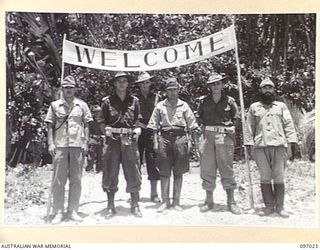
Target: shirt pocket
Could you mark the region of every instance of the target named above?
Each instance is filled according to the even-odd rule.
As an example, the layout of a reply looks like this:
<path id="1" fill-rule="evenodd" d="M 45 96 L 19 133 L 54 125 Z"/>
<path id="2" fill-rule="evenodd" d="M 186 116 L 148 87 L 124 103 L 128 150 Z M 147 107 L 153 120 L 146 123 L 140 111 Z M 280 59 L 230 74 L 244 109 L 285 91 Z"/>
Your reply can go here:
<path id="1" fill-rule="evenodd" d="M 113 118 L 118 117 L 120 114 L 118 110 L 112 106 L 110 106 L 109 109 L 110 117 Z"/>
<path id="2" fill-rule="evenodd" d="M 65 118 L 67 115 L 66 111 L 62 108 L 58 109 L 57 110 L 55 113 L 57 120 L 60 121 L 64 119 L 65 119 Z"/>
<path id="3" fill-rule="evenodd" d="M 125 111 L 124 116 L 126 120 L 130 120 L 134 121 L 134 120 L 138 118 L 136 117 L 135 116 L 135 107 L 136 106 L 132 105 L 128 107 L 126 113 Z"/>
<path id="4" fill-rule="evenodd" d="M 72 109 L 70 115 L 68 116 L 77 117 L 81 117 L 83 116 L 83 112 L 82 108 L 78 105 L 76 106 Z"/>
<path id="5" fill-rule="evenodd" d="M 68 130 L 69 130 L 69 135 L 72 136 L 77 137 L 81 137 L 82 135 L 82 129 L 81 125 L 79 125 L 73 122 L 70 122 Z"/>
<path id="6" fill-rule="evenodd" d="M 281 108 L 277 108 L 279 107 L 275 108 L 274 108 L 270 110 L 269 114 L 272 116 L 278 116 L 278 117 L 282 116 L 282 112 Z"/>
<path id="7" fill-rule="evenodd" d="M 167 111 L 164 107 L 163 109 L 158 110 L 161 112 L 159 112 L 160 114 L 160 121 L 162 121 L 163 122 L 168 115 L 167 116 Z"/>
<path id="8" fill-rule="evenodd" d="M 174 115 L 178 120 L 182 120 L 183 118 L 183 110 L 181 109 L 177 109 L 175 115 Z"/>
<path id="9" fill-rule="evenodd" d="M 268 115 L 267 113 L 268 111 L 261 109 L 257 109 L 254 113 L 254 119 L 255 123 L 259 124 L 262 119 L 264 119 L 265 121 L 265 119 Z"/>
<path id="10" fill-rule="evenodd" d="M 254 116 L 257 117 L 262 117 L 268 112 L 266 110 L 261 108 L 256 108 L 258 109 L 254 110 Z"/>

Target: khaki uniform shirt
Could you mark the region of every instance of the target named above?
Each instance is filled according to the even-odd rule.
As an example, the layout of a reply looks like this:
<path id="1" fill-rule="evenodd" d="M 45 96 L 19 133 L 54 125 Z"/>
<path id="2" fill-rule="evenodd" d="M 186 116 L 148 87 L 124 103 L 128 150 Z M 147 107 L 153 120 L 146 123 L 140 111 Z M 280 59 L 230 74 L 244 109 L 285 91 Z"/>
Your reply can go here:
<path id="1" fill-rule="evenodd" d="M 179 98 L 175 106 L 172 106 L 167 99 L 165 99 L 157 104 L 152 114 L 147 127 L 153 130 L 168 130 L 172 129 L 176 127 L 186 128 L 190 131 L 195 130 L 199 130 L 199 127 L 192 111 L 188 104 L 180 99 Z"/>
<path id="2" fill-rule="evenodd" d="M 283 146 L 287 147 L 288 142 L 293 143 L 297 143 L 297 136 L 292 118 L 290 113 L 286 105 L 282 102 L 275 101 L 270 105 L 265 105 L 260 102 L 256 102 L 251 105 L 249 109 L 246 123 L 244 141 L 244 145 L 253 145 L 257 147 L 278 146 Z"/>
<path id="3" fill-rule="evenodd" d="M 45 122 L 52 124 L 54 132 L 54 136 L 53 140 L 56 147 L 81 147 L 84 143 L 84 125 L 94 120 L 93 119 L 91 113 L 87 104 L 83 101 L 77 98 L 74 99 L 70 106 L 64 99 L 62 96 L 59 100 L 52 102 L 50 106 L 46 117 Z"/>

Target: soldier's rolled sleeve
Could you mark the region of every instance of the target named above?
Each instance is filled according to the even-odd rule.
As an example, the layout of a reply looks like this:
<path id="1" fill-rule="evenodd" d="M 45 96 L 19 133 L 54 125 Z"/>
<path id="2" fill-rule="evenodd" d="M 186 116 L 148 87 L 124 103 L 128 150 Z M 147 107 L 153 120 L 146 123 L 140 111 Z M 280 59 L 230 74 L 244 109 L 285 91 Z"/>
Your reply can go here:
<path id="1" fill-rule="evenodd" d="M 195 130 L 200 130 L 200 129 L 193 113 L 191 109 L 187 104 L 186 107 L 186 121 L 188 125 L 188 127 L 190 131 Z"/>
<path id="2" fill-rule="evenodd" d="M 56 120 L 55 114 L 54 114 L 53 110 L 52 105 L 50 105 L 45 119 L 45 122 L 50 124 L 51 126 L 55 124 Z"/>
<path id="3" fill-rule="evenodd" d="M 84 115 L 83 120 L 84 118 L 84 122 L 87 126 L 88 123 L 93 121 L 93 118 L 90 110 L 87 104 L 84 104 L 83 107 Z"/>

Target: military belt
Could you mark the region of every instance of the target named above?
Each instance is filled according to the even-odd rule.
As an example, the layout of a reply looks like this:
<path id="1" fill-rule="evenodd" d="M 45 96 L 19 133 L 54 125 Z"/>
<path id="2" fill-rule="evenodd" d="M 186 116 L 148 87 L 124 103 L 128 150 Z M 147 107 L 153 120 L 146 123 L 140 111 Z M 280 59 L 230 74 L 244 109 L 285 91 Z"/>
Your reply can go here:
<path id="1" fill-rule="evenodd" d="M 207 131 L 219 133 L 235 133 L 235 128 L 233 127 L 216 126 L 205 126 L 205 131 Z"/>
<path id="2" fill-rule="evenodd" d="M 120 134 L 131 134 L 133 133 L 133 129 L 129 128 L 111 128 L 111 133 Z"/>
<path id="3" fill-rule="evenodd" d="M 186 133 L 184 129 L 172 129 L 170 130 L 163 130 L 161 131 L 161 135 L 168 136 L 181 136 L 186 135 Z"/>
<path id="4" fill-rule="evenodd" d="M 104 135 L 95 135 L 91 134 L 90 137 L 96 139 L 100 139 L 104 137 Z"/>

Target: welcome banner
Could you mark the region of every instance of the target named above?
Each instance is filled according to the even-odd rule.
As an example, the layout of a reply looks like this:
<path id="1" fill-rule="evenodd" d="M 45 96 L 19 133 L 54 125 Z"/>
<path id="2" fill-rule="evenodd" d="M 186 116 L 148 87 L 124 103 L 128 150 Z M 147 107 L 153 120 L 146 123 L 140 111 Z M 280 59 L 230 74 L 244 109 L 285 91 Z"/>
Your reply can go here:
<path id="1" fill-rule="evenodd" d="M 234 24 L 224 30 L 202 38 L 173 46 L 165 47 L 156 49 L 142 50 L 133 50 L 129 51 L 123 50 L 116 50 L 104 49 L 87 46 L 64 40 L 63 43 L 63 55 L 62 53 L 63 62 L 75 65 L 113 71 L 145 71 L 156 70 L 180 66 L 200 61 L 222 53 L 235 48 L 236 46 L 236 38 L 234 28 Z"/>

